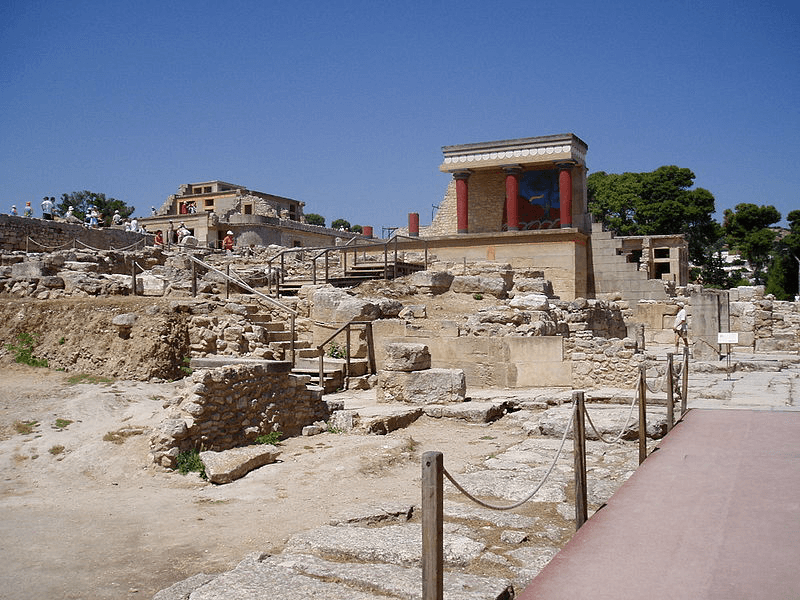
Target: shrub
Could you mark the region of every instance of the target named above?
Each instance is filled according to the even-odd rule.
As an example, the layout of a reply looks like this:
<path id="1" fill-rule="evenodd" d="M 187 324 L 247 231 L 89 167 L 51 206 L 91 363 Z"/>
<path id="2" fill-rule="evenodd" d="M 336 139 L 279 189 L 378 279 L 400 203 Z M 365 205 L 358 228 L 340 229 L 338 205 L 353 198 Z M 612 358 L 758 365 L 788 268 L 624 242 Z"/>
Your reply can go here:
<path id="1" fill-rule="evenodd" d="M 5 348 L 13 354 L 15 362 L 35 367 L 47 367 L 49 362 L 45 359 L 41 359 L 34 356 L 33 352 L 33 348 L 37 341 L 38 335 L 22 332 L 17 334 L 17 344 L 7 344 Z"/>
<path id="2" fill-rule="evenodd" d="M 260 444 L 277 445 L 279 441 L 282 436 L 282 432 L 274 431 L 269 433 L 258 436 L 254 440 L 256 444 Z"/>
<path id="3" fill-rule="evenodd" d="M 176 459 L 177 461 L 176 469 L 182 474 L 186 474 L 190 472 L 198 472 L 201 478 L 206 479 L 205 468 L 200 458 L 200 451 L 196 448 L 181 452 Z"/>

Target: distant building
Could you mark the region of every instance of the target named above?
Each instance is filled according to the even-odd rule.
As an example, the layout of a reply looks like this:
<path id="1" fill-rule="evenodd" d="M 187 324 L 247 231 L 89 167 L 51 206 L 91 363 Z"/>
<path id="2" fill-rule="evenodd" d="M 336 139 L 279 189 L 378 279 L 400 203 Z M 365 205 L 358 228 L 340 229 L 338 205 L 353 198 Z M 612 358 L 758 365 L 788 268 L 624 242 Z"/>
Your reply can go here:
<path id="1" fill-rule="evenodd" d="M 170 222 L 176 231 L 182 222 L 198 240 L 200 245 L 219 249 L 228 230 L 234 231 L 236 247 L 278 245 L 288 247 L 327 246 L 334 245 L 337 237 L 342 238 L 342 232 L 324 227 L 306 224 L 303 209 L 305 203 L 297 200 L 256 191 L 235 184 L 216 180 L 203 182 L 182 184 L 177 193 L 169 196 L 154 216 L 141 219 L 141 223 L 152 233 L 159 229 L 166 233 L 170 228 Z"/>

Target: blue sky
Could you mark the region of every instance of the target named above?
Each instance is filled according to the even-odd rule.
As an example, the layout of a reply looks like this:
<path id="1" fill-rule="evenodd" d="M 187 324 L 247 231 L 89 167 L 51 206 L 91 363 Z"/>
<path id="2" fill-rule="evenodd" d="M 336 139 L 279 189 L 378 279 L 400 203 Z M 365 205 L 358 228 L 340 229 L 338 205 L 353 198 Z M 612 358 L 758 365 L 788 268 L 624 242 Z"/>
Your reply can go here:
<path id="1" fill-rule="evenodd" d="M 696 175 L 695 184 L 714 193 L 718 213 L 743 202 L 774 205 L 784 216 L 797 208 L 800 185 L 800 10 L 796 2 L 613 2 L 328 2 L 268 0 L 111 2 L 6 0 L 0 4 L 0 212 L 31 199 L 38 215 L 41 197 L 88 189 L 124 200 L 142 216 L 185 183 L 218 179 L 307 202 L 304 210 L 376 228 L 407 224 L 407 212 L 419 212 L 424 226 L 444 194 L 450 176 L 440 173 L 441 146 L 571 132 L 587 141 L 589 171 L 649 171 L 668 163 L 690 168 Z"/>

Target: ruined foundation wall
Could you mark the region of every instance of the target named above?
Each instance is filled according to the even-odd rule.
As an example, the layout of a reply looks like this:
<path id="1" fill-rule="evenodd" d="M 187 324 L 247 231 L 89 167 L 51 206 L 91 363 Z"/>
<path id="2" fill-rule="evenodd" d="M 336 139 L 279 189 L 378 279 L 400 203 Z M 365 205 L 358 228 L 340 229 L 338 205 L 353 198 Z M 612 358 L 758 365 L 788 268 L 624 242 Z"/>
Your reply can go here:
<path id="1" fill-rule="evenodd" d="M 321 398 L 321 389 L 305 387 L 310 377 L 290 374 L 290 363 L 276 362 L 267 364 L 233 365 L 196 371 L 188 381 L 187 390 L 151 439 L 151 450 L 155 462 L 166 467 L 174 467 L 178 453 L 192 448 L 218 451 L 252 443 L 260 435 L 279 430 L 285 436 L 299 436 L 303 427 L 329 418 L 328 406 Z"/>
<path id="2" fill-rule="evenodd" d="M 90 229 L 82 225 L 57 221 L 47 221 L 40 219 L 0 215 L 0 250 L 11 251 L 47 252 L 63 246 L 75 244 L 79 250 L 82 244 L 95 248 L 107 250 L 112 248 L 121 249 L 137 243 L 141 244 L 143 240 L 148 240 L 148 245 L 152 245 L 152 236 L 111 228 Z"/>

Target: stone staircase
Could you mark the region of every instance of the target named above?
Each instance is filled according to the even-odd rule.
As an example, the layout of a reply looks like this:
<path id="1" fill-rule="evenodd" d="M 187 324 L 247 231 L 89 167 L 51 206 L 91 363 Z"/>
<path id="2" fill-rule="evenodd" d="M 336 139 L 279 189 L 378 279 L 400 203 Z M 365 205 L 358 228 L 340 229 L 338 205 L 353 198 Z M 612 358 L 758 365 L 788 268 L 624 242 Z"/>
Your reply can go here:
<path id="1" fill-rule="evenodd" d="M 426 269 L 423 264 L 409 262 L 401 260 L 396 261 L 390 260 L 387 265 L 382 261 L 368 261 L 360 262 L 354 265 L 349 265 L 343 274 L 328 277 L 327 283 L 337 287 L 352 287 L 365 281 L 388 278 L 393 279 Z M 309 277 L 287 279 L 278 285 L 279 295 L 284 296 L 295 296 L 303 285 L 313 285 L 313 279 Z M 317 278 L 317 283 L 325 283 L 324 276 Z"/>

